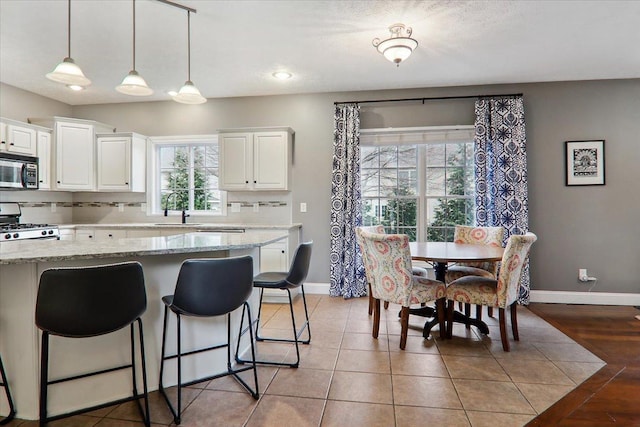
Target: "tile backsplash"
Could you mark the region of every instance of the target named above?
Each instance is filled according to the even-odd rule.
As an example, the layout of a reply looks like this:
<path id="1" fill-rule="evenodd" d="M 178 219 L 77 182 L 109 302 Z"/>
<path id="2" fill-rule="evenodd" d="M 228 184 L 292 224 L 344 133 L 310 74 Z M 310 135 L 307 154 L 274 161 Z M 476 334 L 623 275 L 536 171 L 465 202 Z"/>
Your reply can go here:
<path id="1" fill-rule="evenodd" d="M 180 222 L 180 215 L 171 215 L 166 218 L 160 214 L 148 215 L 145 194 L 125 193 L 76 193 L 29 191 L 0 191 L 0 202 L 19 202 L 22 210 L 21 222 L 61 224 L 111 223 Z M 218 216 L 195 213 L 186 221 L 196 223 L 236 223 L 259 224 L 289 224 L 292 220 L 292 206 L 290 193 L 227 193 L 227 216 Z"/>

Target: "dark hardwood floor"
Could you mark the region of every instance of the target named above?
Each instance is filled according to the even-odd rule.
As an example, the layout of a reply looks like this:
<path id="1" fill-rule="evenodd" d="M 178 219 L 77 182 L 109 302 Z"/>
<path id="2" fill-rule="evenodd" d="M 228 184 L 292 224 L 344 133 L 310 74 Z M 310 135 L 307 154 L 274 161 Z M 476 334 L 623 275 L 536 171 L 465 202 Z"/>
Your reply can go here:
<path id="1" fill-rule="evenodd" d="M 640 321 L 634 317 L 640 314 L 640 310 L 631 306 L 604 306 L 532 303 L 529 309 L 580 344 L 607 363 L 601 370 L 529 423 L 528 426 L 636 426 L 640 426 Z"/>

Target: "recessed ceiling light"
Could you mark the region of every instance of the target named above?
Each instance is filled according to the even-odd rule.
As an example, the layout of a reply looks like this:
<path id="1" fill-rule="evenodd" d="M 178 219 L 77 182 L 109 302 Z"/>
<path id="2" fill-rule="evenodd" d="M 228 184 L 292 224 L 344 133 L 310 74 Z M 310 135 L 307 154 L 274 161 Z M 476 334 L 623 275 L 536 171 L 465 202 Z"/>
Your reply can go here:
<path id="1" fill-rule="evenodd" d="M 292 74 L 288 72 L 284 71 L 278 71 L 271 74 L 277 79 L 282 80 L 286 80 L 291 78 L 292 76 Z"/>
<path id="2" fill-rule="evenodd" d="M 80 91 L 86 89 L 83 86 L 70 84 L 66 86 L 72 90 L 76 91 Z"/>
<path id="3" fill-rule="evenodd" d="M 169 90 L 171 91 L 167 91 L 167 94 L 173 97 L 177 95 L 178 92 L 173 90 Z"/>

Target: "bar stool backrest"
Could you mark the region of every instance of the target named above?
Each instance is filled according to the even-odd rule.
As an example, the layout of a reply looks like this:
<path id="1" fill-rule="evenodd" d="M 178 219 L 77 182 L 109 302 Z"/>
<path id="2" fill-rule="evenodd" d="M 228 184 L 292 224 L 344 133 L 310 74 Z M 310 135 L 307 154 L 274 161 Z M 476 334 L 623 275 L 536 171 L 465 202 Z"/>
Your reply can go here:
<path id="1" fill-rule="evenodd" d="M 194 259 L 184 261 L 179 272 L 171 308 L 175 311 L 194 316 L 216 316 L 228 313 L 238 308 L 250 297 L 253 287 L 253 259 L 249 256 L 242 257 L 210 259 Z"/>
<path id="2" fill-rule="evenodd" d="M 77 338 L 101 335 L 118 330 L 132 323 L 145 312 L 147 303 L 142 266 L 137 261 L 117 264 L 91 267 L 47 269 L 41 274 L 36 304 L 35 322 L 39 328 L 53 335 Z"/>
<path id="3" fill-rule="evenodd" d="M 294 255 L 286 281 L 291 286 L 299 286 L 303 284 L 306 279 L 308 273 L 310 262 L 313 242 L 306 242 L 299 245 Z"/>

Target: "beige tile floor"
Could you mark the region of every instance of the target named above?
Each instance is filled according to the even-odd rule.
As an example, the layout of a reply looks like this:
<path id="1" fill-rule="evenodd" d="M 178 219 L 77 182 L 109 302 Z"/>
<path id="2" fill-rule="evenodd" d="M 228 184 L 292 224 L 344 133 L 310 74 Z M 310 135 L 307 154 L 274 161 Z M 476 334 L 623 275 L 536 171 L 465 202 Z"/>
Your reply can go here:
<path id="1" fill-rule="evenodd" d="M 197 384 L 183 390 L 184 409 L 181 426 L 348 426 L 415 426 L 422 425 L 455 426 L 522 426 L 589 377 L 604 365 L 602 361 L 525 308 L 520 309 L 518 315 L 521 342 L 513 342 L 510 354 L 502 351 L 497 320 L 484 316 L 490 328 L 490 336 L 484 336 L 472 327 L 469 331 L 462 325 L 455 325 L 453 340 L 442 340 L 437 336 L 425 341 L 421 336 L 422 318 L 411 316 L 407 350 L 399 350 L 398 305 L 382 313 L 380 335 L 377 340 L 371 337 L 372 318 L 367 314 L 367 298 L 347 300 L 311 294 L 308 298 L 312 332 L 312 343 L 301 348 L 301 361 L 299 369 L 268 367 L 259 367 L 260 400 L 255 401 L 230 376 Z M 140 418 L 132 402 L 56 422 L 49 425 L 80 427 L 141 426 Z M 263 309 L 264 335 L 287 336 L 290 325 L 288 306 L 266 303 Z M 259 343 L 259 356 L 292 361 L 296 356 L 291 344 Z M 171 425 L 171 415 L 155 391 L 151 396 L 151 416 L 154 425 Z M 9 425 L 27 427 L 37 423 L 16 420 Z M 296 318 L 303 316 L 299 297 L 296 303 Z"/>

